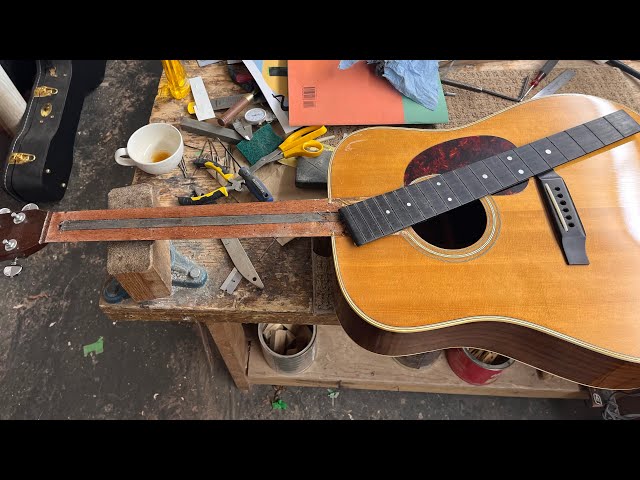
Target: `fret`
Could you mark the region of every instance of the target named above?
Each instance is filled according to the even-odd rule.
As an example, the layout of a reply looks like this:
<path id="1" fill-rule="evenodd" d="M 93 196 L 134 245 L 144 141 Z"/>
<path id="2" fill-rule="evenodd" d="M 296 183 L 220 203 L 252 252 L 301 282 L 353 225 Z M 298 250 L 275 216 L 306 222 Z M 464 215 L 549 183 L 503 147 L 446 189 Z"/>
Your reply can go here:
<path id="1" fill-rule="evenodd" d="M 548 138 L 544 138 L 530 144 L 533 148 L 544 160 L 549 166 L 554 167 L 566 163 L 568 160 Z"/>
<path id="2" fill-rule="evenodd" d="M 514 151 L 523 161 L 528 167 L 534 175 L 550 170 L 551 168 L 537 152 L 529 145 L 525 145 L 514 150 Z"/>
<path id="3" fill-rule="evenodd" d="M 365 237 L 371 237 L 371 239 L 376 239 L 382 237 L 382 232 L 375 221 L 371 215 L 365 207 L 361 205 L 362 201 L 357 203 L 353 205 L 356 216 L 359 215 L 362 221 L 362 230 Z"/>
<path id="4" fill-rule="evenodd" d="M 625 137 L 628 137 L 635 134 L 640 132 L 640 125 L 623 110 L 620 110 L 603 117 L 610 123 Z"/>
<path id="5" fill-rule="evenodd" d="M 468 166 L 476 176 L 480 182 L 485 188 L 489 194 L 498 192 L 503 189 L 502 185 L 495 177 L 483 161 L 479 160 Z"/>
<path id="6" fill-rule="evenodd" d="M 600 140 L 586 127 L 583 125 L 579 125 L 570 129 L 566 130 L 566 133 L 570 135 L 573 139 L 587 154 L 599 149 L 604 146 Z"/>
<path id="7" fill-rule="evenodd" d="M 350 205 L 339 209 L 339 212 L 344 222 L 348 227 L 350 232 L 351 237 L 356 245 L 359 246 L 365 244 L 367 241 L 367 237 L 363 234 L 363 229 L 360 223 L 354 216 L 353 211 L 353 205 Z"/>
<path id="8" fill-rule="evenodd" d="M 483 161 L 503 187 L 506 188 L 515 184 L 519 182 L 516 178 L 498 156 L 493 156 L 488 158 L 483 160 Z"/>
<path id="9" fill-rule="evenodd" d="M 515 152 L 514 150 L 509 150 L 509 151 L 498 154 L 498 156 L 509 169 L 516 179 L 518 179 L 519 183 L 530 177 L 534 176 L 530 169 L 526 165 L 522 160 Z"/>
<path id="10" fill-rule="evenodd" d="M 375 197 L 372 197 L 375 202 L 379 208 L 384 214 L 386 219 L 389 223 L 394 232 L 400 231 L 405 228 L 399 218 L 396 214 L 391 206 L 386 199 L 384 195 L 380 195 Z"/>
<path id="11" fill-rule="evenodd" d="M 464 166 L 455 170 L 456 175 L 458 176 L 472 195 L 474 199 L 478 199 L 483 197 L 489 194 L 485 187 L 480 183 L 478 179 L 468 166 Z"/>
<path id="12" fill-rule="evenodd" d="M 426 197 L 422 194 L 417 184 L 413 184 L 406 187 L 406 190 L 413 199 L 416 206 L 421 212 L 424 216 L 425 220 L 434 216 L 435 216 L 435 213 Z"/>
<path id="13" fill-rule="evenodd" d="M 398 218 L 402 226 L 401 228 L 406 228 L 412 224 L 412 218 L 410 214 L 399 198 L 396 194 L 396 189 L 383 195 L 389 205 Z"/>
<path id="14" fill-rule="evenodd" d="M 445 180 L 441 174 L 430 179 L 432 184 L 438 193 L 448 209 L 454 208 L 460 205 L 460 201 Z"/>
<path id="15" fill-rule="evenodd" d="M 426 180 L 421 182 L 417 183 L 418 187 L 425 197 L 426 197 L 435 213 L 438 214 L 442 213 L 448 210 L 446 206 L 441 198 L 438 194 L 434 187 L 429 181 L 430 180 Z"/>
<path id="16" fill-rule="evenodd" d="M 565 132 L 561 132 L 548 137 L 548 138 L 556 147 L 568 161 L 573 160 L 581 156 L 585 155 L 584 150 L 574 141 L 572 137 Z"/>
<path id="17" fill-rule="evenodd" d="M 475 199 L 471 193 L 460 179 L 456 174 L 454 169 L 454 171 L 449 171 L 441 175 L 458 198 L 461 204 L 467 203 Z"/>
<path id="18" fill-rule="evenodd" d="M 395 191 L 396 194 L 409 214 L 411 218 L 411 223 L 414 224 L 423 221 L 427 218 L 418 207 L 417 203 L 412 196 L 404 187 Z"/>
<path id="19" fill-rule="evenodd" d="M 619 140 L 623 138 L 621 134 L 604 118 L 599 118 L 584 124 L 588 129 L 592 131 L 605 146 L 614 143 Z"/>
<path id="20" fill-rule="evenodd" d="M 367 199 L 359 203 L 361 204 L 366 207 L 366 208 L 376 220 L 384 236 L 394 233 L 394 231 L 386 217 L 387 217 L 380 209 L 378 205 L 374 200 L 375 196 Z"/>

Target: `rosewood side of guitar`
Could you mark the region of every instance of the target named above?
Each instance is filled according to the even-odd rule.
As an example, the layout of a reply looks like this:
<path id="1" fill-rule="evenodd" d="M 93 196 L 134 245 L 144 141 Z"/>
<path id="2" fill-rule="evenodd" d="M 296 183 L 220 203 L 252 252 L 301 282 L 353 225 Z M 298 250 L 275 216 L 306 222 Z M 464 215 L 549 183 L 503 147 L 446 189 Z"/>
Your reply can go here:
<path id="1" fill-rule="evenodd" d="M 356 248 L 348 237 L 332 239 L 339 288 L 346 302 L 338 307 L 340 320 L 348 334 L 364 348 L 385 355 L 404 355 L 444 348 L 466 346 L 492 350 L 568 379 L 601 388 L 627 389 L 640 387 L 640 157 L 640 133 L 636 135 L 556 168 L 566 183 L 586 231 L 589 265 L 567 265 L 553 230 L 552 220 L 543 203 L 545 194 L 536 181 L 529 181 L 525 188 L 510 195 L 495 195 L 482 203 L 493 224 L 475 244 L 456 250 L 437 249 L 420 238 L 412 228 Z M 518 147 L 623 108 L 638 122 L 640 116 L 626 107 L 599 98 L 580 95 L 557 95 L 520 104 L 466 127 L 450 130 L 420 130 L 377 126 L 353 133 L 338 146 L 332 160 L 329 184 L 329 199 L 375 196 L 407 184 L 414 160 L 431 148 L 456 139 L 491 136 Z M 437 159 L 441 174 L 455 168 L 448 157 Z"/>
<path id="2" fill-rule="evenodd" d="M 342 327 L 351 339 L 361 347 L 377 354 L 392 356 L 403 356 L 450 348 L 461 347 L 477 348 L 496 352 L 555 375 L 588 386 L 613 390 L 625 390 L 638 388 L 640 384 L 640 364 L 629 362 L 606 356 L 546 334 L 510 323 L 484 322 L 468 323 L 442 329 L 408 334 L 385 331 L 378 328 L 365 321 L 352 310 L 342 294 L 336 280 L 334 294 L 336 312 Z"/>

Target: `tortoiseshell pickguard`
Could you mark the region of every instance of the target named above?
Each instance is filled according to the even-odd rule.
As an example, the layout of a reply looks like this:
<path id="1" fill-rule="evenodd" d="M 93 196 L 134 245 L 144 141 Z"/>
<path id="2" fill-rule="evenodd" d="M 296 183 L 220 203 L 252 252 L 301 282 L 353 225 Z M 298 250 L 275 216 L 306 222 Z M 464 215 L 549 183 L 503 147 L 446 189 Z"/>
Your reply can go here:
<path id="1" fill-rule="evenodd" d="M 470 136 L 447 141 L 429 148 L 425 150 L 412 159 L 405 171 L 404 180 L 405 185 L 409 185 L 414 179 L 433 174 L 444 173 L 451 170 L 468 165 L 474 162 L 517 147 L 504 138 L 492 136 Z M 513 194 L 524 190 L 529 180 L 500 192 L 495 195 Z"/>

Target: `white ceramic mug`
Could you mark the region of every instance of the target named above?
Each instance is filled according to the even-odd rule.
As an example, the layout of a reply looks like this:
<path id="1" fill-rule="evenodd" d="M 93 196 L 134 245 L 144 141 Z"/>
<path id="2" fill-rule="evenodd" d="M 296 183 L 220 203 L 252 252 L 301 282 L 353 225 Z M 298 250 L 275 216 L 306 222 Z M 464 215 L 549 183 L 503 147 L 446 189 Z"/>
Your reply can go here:
<path id="1" fill-rule="evenodd" d="M 118 164 L 126 166 L 135 166 L 150 174 L 156 175 L 170 172 L 179 164 L 183 156 L 184 146 L 182 136 L 178 129 L 168 123 L 153 123 L 142 127 L 132 134 L 127 143 L 127 147 L 118 149 L 115 153 L 115 160 Z"/>

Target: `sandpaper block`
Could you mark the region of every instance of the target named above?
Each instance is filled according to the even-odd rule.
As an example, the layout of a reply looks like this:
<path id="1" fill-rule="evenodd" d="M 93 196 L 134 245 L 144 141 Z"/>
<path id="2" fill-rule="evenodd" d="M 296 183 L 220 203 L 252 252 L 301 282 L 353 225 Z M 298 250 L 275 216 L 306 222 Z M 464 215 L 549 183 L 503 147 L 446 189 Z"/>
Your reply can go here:
<path id="1" fill-rule="evenodd" d="M 274 132 L 270 124 L 266 124 L 255 132 L 250 140 L 243 140 L 238 143 L 237 147 L 251 165 L 253 165 L 264 156 L 269 154 L 275 150 L 284 140 Z"/>
<path id="2" fill-rule="evenodd" d="M 319 157 L 299 157 L 297 164 L 295 182 L 296 187 L 301 188 L 327 188 L 329 163 L 333 152 L 325 148 Z"/>

